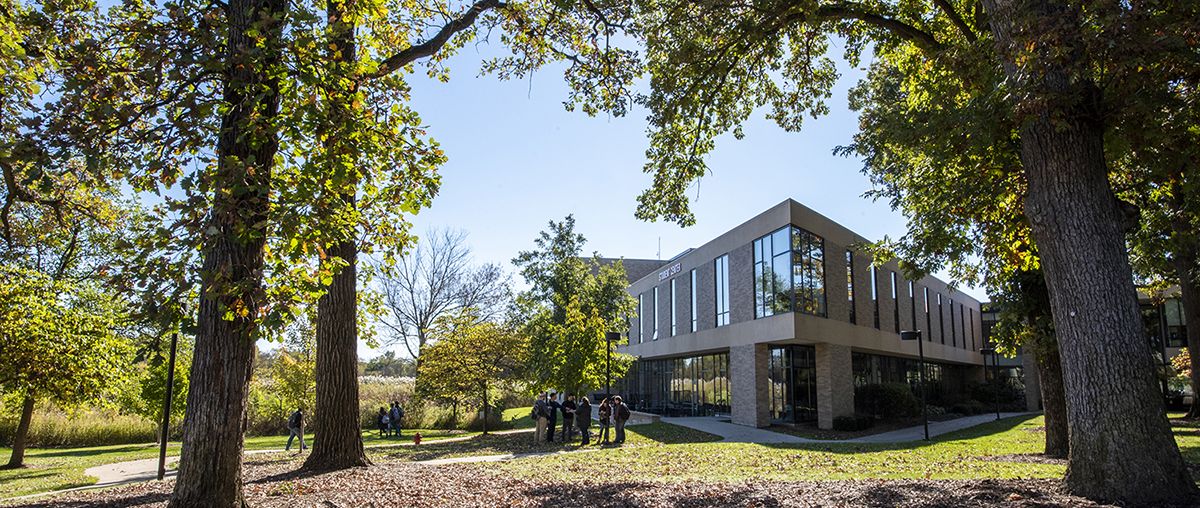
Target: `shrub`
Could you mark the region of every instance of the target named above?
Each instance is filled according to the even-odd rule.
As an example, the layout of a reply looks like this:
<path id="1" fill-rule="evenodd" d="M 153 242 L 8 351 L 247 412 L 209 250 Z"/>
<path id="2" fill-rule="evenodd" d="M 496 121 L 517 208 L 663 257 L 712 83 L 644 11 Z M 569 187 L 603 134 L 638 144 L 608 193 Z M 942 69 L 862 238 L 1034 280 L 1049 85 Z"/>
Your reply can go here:
<path id="1" fill-rule="evenodd" d="M 850 416 L 843 416 L 835 417 L 833 421 L 833 429 L 840 431 L 859 431 L 869 429 L 874 425 L 875 421 L 874 417 L 867 415 L 854 415 Z"/>
<path id="2" fill-rule="evenodd" d="M 926 407 L 927 415 L 931 417 L 944 416 L 947 412 L 945 408 L 941 406 L 933 405 L 927 405 Z"/>
<path id="3" fill-rule="evenodd" d="M 157 441 L 158 427 L 155 422 L 141 416 L 115 414 L 109 411 L 88 411 L 71 416 L 56 410 L 40 410 L 34 412 L 28 435 L 27 446 L 36 448 L 55 447 L 82 447 L 125 444 L 151 443 Z M 18 417 L 6 415 L 0 419 L 0 444 L 10 446 L 18 424 Z M 175 421 L 176 433 L 179 421 Z"/>
<path id="4" fill-rule="evenodd" d="M 966 415 L 975 415 L 983 413 L 987 410 L 986 405 L 974 399 L 954 404 L 951 408 L 951 412 Z"/>
<path id="5" fill-rule="evenodd" d="M 894 418 L 914 416 L 920 414 L 921 408 L 920 402 L 907 384 L 899 383 L 886 383 L 882 384 L 871 384 L 857 387 L 855 391 L 856 404 L 863 412 L 884 418 Z"/>

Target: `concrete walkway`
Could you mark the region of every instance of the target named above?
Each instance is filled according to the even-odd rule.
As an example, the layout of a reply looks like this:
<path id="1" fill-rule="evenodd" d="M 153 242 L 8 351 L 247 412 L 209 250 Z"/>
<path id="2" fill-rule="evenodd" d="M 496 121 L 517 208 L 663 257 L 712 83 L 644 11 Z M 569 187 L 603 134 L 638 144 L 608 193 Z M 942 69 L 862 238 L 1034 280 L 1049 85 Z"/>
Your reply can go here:
<path id="1" fill-rule="evenodd" d="M 662 418 L 663 422 L 687 427 L 719 436 L 726 442 L 739 442 L 765 444 L 796 443 L 904 443 L 924 440 L 923 426 L 916 426 L 845 440 L 825 440 L 805 438 L 789 434 L 730 423 L 727 418 L 709 417 L 678 417 L 676 418 Z M 952 420 L 928 423 L 930 438 L 997 420 L 994 414 L 986 414 L 959 418 Z M 1034 414 L 1026 412 L 1001 413 L 1002 418 Z"/>

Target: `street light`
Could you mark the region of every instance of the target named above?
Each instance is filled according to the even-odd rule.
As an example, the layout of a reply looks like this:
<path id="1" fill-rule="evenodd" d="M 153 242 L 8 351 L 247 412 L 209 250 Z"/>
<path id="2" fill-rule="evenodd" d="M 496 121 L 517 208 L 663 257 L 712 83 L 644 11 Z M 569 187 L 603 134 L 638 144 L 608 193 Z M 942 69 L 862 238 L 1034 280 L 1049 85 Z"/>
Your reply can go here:
<path id="1" fill-rule="evenodd" d="M 928 410 L 926 399 L 925 366 L 925 361 L 923 353 L 923 346 L 922 333 L 919 329 L 914 331 L 900 331 L 900 340 L 907 341 L 915 340 L 918 344 L 919 360 L 919 377 L 921 388 L 921 398 L 924 433 L 924 440 L 929 441 Z"/>
<path id="2" fill-rule="evenodd" d="M 998 351 L 993 347 L 988 347 L 986 348 L 981 348 L 980 353 L 987 355 L 991 355 L 993 360 L 993 378 L 994 402 L 996 414 L 996 420 L 1000 419 L 1000 398 L 998 378 Z M 985 369 L 987 364 L 985 355 Z"/>
<path id="3" fill-rule="evenodd" d="M 606 389 L 605 398 L 611 396 L 611 352 L 614 342 L 620 341 L 622 335 L 618 332 L 606 332 L 605 338 L 607 343 L 606 354 Z"/>

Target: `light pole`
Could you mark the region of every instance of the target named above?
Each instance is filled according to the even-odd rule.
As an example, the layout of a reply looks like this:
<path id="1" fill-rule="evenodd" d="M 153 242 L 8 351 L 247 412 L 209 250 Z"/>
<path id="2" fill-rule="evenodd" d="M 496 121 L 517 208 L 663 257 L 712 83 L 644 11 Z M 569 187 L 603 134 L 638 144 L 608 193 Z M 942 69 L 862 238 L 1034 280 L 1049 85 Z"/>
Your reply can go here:
<path id="1" fill-rule="evenodd" d="M 614 342 L 618 342 L 621 338 L 621 334 L 618 332 L 606 332 L 605 338 L 606 340 L 606 389 L 605 398 L 611 397 L 611 352 Z"/>
<path id="2" fill-rule="evenodd" d="M 925 365 L 925 361 L 923 353 L 923 346 L 922 333 L 919 329 L 914 331 L 900 331 L 900 339 L 903 341 L 915 340 L 918 344 L 919 362 L 919 379 L 921 387 L 921 398 L 922 412 L 924 431 L 924 440 L 929 441 L 928 410 L 926 400 Z"/>
<path id="3" fill-rule="evenodd" d="M 984 355 L 991 355 L 993 362 L 992 377 L 992 381 L 994 393 L 994 402 L 996 414 L 996 419 L 1000 420 L 1000 387 L 998 381 L 998 351 L 993 347 L 989 347 L 987 348 L 981 348 L 980 351 Z M 985 358 L 985 369 L 987 363 Z"/>

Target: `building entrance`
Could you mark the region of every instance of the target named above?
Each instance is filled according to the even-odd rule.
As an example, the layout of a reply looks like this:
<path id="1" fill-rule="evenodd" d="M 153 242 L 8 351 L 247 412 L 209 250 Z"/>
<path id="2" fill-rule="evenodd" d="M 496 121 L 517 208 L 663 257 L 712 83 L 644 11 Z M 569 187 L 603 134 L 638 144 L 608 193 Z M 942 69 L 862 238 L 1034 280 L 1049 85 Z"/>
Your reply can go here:
<path id="1" fill-rule="evenodd" d="M 771 417 L 774 422 L 791 423 L 817 420 L 817 405 L 815 371 L 815 349 L 811 346 L 784 346 L 770 348 L 769 376 Z"/>

